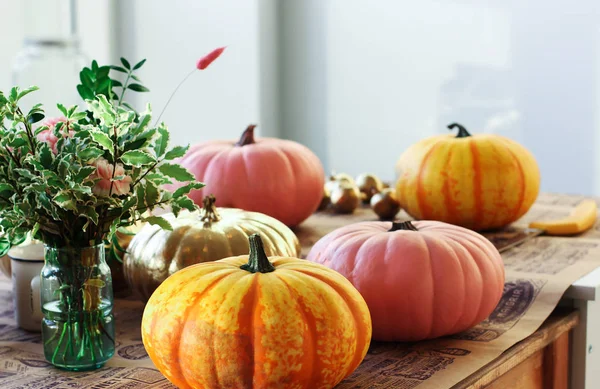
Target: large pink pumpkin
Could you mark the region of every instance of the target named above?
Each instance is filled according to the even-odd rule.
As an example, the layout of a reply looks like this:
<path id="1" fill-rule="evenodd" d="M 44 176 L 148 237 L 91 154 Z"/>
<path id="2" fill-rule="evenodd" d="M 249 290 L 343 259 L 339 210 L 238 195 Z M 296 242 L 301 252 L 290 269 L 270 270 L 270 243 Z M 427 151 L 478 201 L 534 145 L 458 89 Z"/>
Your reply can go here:
<path id="1" fill-rule="evenodd" d="M 453 334 L 466 330 L 482 321 L 490 315 L 502 296 L 505 277 L 503 261 L 497 249 L 483 236 L 465 228 L 437 221 L 417 221 L 400 223 L 380 222 L 364 222 L 352 224 L 338 229 L 320 239 L 309 252 L 307 259 L 324 265 L 344 275 L 359 291 L 367 303 L 371 314 L 373 326 L 373 339 L 381 341 L 415 341 Z"/>
<path id="2" fill-rule="evenodd" d="M 177 161 L 195 175 L 197 180 L 206 184 L 205 188 L 191 192 L 190 196 L 195 203 L 201 205 L 204 197 L 203 191 L 214 194 L 217 200 L 216 206 L 237 208 L 266 214 L 277 219 L 290 227 L 298 225 L 316 211 L 322 199 L 325 175 L 323 167 L 318 157 L 304 145 L 293 141 L 274 138 L 254 138 L 254 125 L 250 125 L 244 132 L 239 141 L 231 140 L 223 140 L 209 141 L 192 146 L 186 155 Z M 173 190 L 178 186 L 169 186 Z"/>

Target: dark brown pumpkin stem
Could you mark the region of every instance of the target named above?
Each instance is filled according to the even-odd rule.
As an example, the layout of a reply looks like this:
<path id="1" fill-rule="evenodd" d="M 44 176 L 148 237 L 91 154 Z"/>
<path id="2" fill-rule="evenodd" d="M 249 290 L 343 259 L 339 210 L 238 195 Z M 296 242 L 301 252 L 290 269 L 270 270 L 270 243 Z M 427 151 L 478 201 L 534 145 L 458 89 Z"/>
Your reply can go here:
<path id="1" fill-rule="evenodd" d="M 413 225 L 411 221 L 407 221 L 403 222 L 392 222 L 392 227 L 387 231 L 390 232 L 396 231 L 400 230 L 404 230 L 417 231 L 419 230 Z"/>
<path id="2" fill-rule="evenodd" d="M 249 242 L 250 250 L 248 263 L 241 266 L 240 268 L 247 271 L 254 273 L 260 272 L 261 273 L 266 273 L 270 272 L 275 271 L 275 267 L 271 263 L 268 258 L 265 252 L 262 240 L 259 234 L 254 234 L 249 237 Z"/>
<path id="3" fill-rule="evenodd" d="M 201 221 L 210 223 L 211 222 L 218 222 L 221 218 L 218 212 L 215 204 L 216 200 L 215 196 L 212 194 L 207 196 L 203 200 L 203 207 L 201 210 Z"/>
<path id="4" fill-rule="evenodd" d="M 453 130 L 454 128 L 458 128 L 459 131 L 456 137 L 457 138 L 461 138 L 470 137 L 471 135 L 466 129 L 465 127 L 460 124 L 456 123 L 452 123 L 447 126 L 448 129 Z"/>
<path id="5" fill-rule="evenodd" d="M 257 125 L 251 124 L 246 129 L 242 134 L 239 140 L 236 144 L 236 146 L 243 146 L 256 143 L 255 142 L 254 135 L 254 130 L 256 126 Z"/>

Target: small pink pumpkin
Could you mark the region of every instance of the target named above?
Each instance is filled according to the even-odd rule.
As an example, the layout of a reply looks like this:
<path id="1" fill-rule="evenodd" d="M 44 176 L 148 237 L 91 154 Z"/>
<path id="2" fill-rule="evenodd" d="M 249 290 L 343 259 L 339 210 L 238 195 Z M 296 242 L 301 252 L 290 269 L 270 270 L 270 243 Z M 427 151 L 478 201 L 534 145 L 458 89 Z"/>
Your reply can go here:
<path id="1" fill-rule="evenodd" d="M 223 140 L 209 141 L 192 146 L 186 155 L 177 161 L 195 175 L 197 180 L 206 184 L 205 189 L 192 191 L 189 196 L 197 204 L 201 205 L 204 197 L 203 190 L 215 195 L 218 207 L 228 207 L 263 213 L 277 219 L 290 227 L 297 226 L 317 210 L 323 195 L 325 175 L 323 167 L 318 157 L 304 145 L 293 141 L 274 138 L 266 138 L 254 139 L 254 125 L 250 125 L 244 132 L 239 141 L 231 140 Z M 169 186 L 172 191 L 179 186 Z"/>
<path id="2" fill-rule="evenodd" d="M 373 326 L 373 339 L 381 341 L 418 341 L 457 333 L 468 329 L 482 321 L 490 315 L 502 296 L 505 277 L 503 261 L 498 251 L 489 240 L 477 233 L 465 228 L 437 221 L 416 221 L 399 223 L 381 222 L 364 222 L 352 224 L 338 229 L 320 239 L 309 252 L 307 259 L 324 265 L 342 274 L 354 285 L 364 298 L 370 310 Z"/>

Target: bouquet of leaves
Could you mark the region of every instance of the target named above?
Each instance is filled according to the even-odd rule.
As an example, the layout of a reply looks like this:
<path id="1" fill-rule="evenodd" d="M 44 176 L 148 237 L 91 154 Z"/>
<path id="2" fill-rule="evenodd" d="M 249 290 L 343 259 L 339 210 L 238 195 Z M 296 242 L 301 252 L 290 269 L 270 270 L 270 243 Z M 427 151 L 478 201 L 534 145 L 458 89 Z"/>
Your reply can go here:
<path id="1" fill-rule="evenodd" d="M 28 234 L 52 247 L 85 247 L 111 241 L 117 229 L 135 224 L 140 221 L 158 225 L 167 229 L 172 228 L 165 219 L 150 214 L 155 207 L 169 207 L 176 216 L 181 209 L 196 210 L 196 205 L 186 196 L 189 191 L 203 187 L 188 170 L 171 161 L 186 154 L 189 146 L 170 146 L 170 134 L 165 123 L 152 124 L 152 112 L 149 104 L 143 112 L 138 112 L 124 100 L 126 91 L 148 92 L 134 72 L 143 66 L 145 59 L 133 66 L 122 57 L 122 66 L 99 66 L 96 61 L 80 72 L 81 83 L 76 87 L 86 104 L 86 108 L 58 106 L 64 117 L 45 119 L 43 107 L 38 103 L 25 113 L 18 104 L 23 97 L 37 90 L 35 86 L 24 90 L 14 87 L 7 93 L 0 92 L 0 210 L 0 256 L 5 255 L 9 248 L 24 241 Z M 184 186 L 173 192 L 163 190 L 162 186 L 173 181 L 186 182 Z M 124 73 L 124 82 L 111 77 L 111 73 Z M 197 63 L 197 69 L 206 68 L 206 56 Z"/>
<path id="2" fill-rule="evenodd" d="M 126 92 L 148 92 L 135 72 L 144 65 L 145 59 L 132 66 L 122 57 L 120 66 L 101 66 L 95 61 L 80 72 L 81 83 L 75 87 L 85 102 L 85 107 L 56 105 L 63 115 L 57 118 L 45 118 L 43 107 L 39 103 L 27 110 L 22 109 L 21 99 L 39 89 L 35 86 L 22 90 L 15 86 L 7 93 L 0 93 L 0 257 L 30 236 L 45 243 L 48 247 L 71 253 L 102 245 L 116 244 L 115 234 L 118 229 L 143 221 L 166 229 L 171 229 L 170 224 L 160 216 L 152 215 L 152 210 L 158 207 L 168 208 L 176 215 L 183 209 L 193 211 L 198 208 L 187 195 L 189 191 L 204 187 L 190 172 L 172 161 L 186 154 L 189 146 L 170 146 L 170 132 L 165 124 L 153 119 L 150 104 L 140 113 L 124 100 Z M 101 352 L 103 340 L 115 341 L 102 323 L 100 289 L 105 285 L 96 274 L 87 274 L 81 279 L 81 271 L 61 272 L 60 284 L 54 292 L 60 295 L 59 310 L 84 314 L 69 317 L 51 338 L 44 341 L 55 344 L 55 355 L 50 359 L 54 363 L 59 351 L 67 355 L 67 348 L 81 357 L 90 345 Z M 90 258 L 70 254 L 57 259 L 64 268 L 86 266 Z M 194 70 L 206 68 L 224 49 L 217 49 L 199 61 Z M 172 192 L 163 189 L 163 185 L 183 181 L 183 186 Z"/>

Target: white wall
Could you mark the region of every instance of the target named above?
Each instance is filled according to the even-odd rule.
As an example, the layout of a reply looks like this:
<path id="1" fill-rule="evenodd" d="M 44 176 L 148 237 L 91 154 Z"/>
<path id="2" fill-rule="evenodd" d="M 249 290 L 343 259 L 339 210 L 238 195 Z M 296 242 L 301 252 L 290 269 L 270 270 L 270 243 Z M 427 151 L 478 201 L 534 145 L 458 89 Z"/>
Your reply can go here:
<path id="1" fill-rule="evenodd" d="M 582 0 L 567 6 L 560 0 L 543 1 L 399 0 L 314 0 L 292 1 L 264 0 L 127 0 L 79 1 L 81 34 L 85 54 L 105 62 L 123 55 L 134 61 L 146 56 L 148 60 L 140 75 L 152 92 L 136 96 L 136 105 L 149 100 L 158 114 L 178 81 L 192 68 L 198 58 L 217 46 L 229 45 L 222 57 L 205 71 L 195 73 L 179 91 L 163 117 L 173 132 L 176 143 L 191 143 L 220 138 L 237 138 L 248 123 L 258 123 L 259 134 L 294 139 L 312 147 L 327 168 L 354 174 L 371 171 L 388 180 L 394 179 L 393 166 L 403 150 L 428 135 L 448 132 L 445 126 L 453 120 L 464 124 L 473 132 L 496 132 L 521 142 L 535 154 L 542 170 L 542 190 L 600 195 L 600 137 L 598 92 L 600 85 L 598 6 L 594 0 Z M 0 42 L 0 89 L 10 88 L 10 61 L 19 50 L 25 18 L 18 0 L 0 0 L 0 19 L 13 36 Z"/>
<path id="2" fill-rule="evenodd" d="M 172 131 L 175 144 L 193 143 L 211 139 L 238 138 L 248 124 L 259 123 L 258 134 L 274 132 L 272 128 L 263 128 L 260 122 L 259 89 L 259 56 L 258 1 L 212 0 L 129 0 L 119 2 L 120 38 L 117 53 L 135 61 L 148 58 L 139 75 L 152 92 L 137 95 L 135 102 L 139 104 L 149 100 L 158 116 L 170 94 L 183 77 L 193 69 L 197 59 L 219 46 L 228 46 L 223 55 L 208 68 L 195 74 L 179 89 L 162 118 Z"/>
<path id="3" fill-rule="evenodd" d="M 259 33 L 258 28 L 259 6 L 258 1 L 181 0 L 175 1 L 147 0 L 104 0 L 96 2 L 77 0 L 81 48 L 89 59 L 96 59 L 102 64 L 112 63 L 122 56 L 134 61 L 147 57 L 147 62 L 139 73 L 151 93 L 132 94 L 134 104 L 139 107 L 148 101 L 157 115 L 162 109 L 169 95 L 184 76 L 195 67 L 196 60 L 214 48 L 225 45 L 229 46 L 220 59 L 207 69 L 194 75 L 181 87 L 162 118 L 174 133 L 173 143 L 182 144 L 193 143 L 209 139 L 238 137 L 249 123 L 259 123 L 258 133 L 268 135 L 276 134 L 277 119 L 267 119 L 265 128 L 260 121 Z M 3 39 L 0 45 L 0 91 L 12 87 L 11 77 L 12 61 L 22 47 L 26 22 L 25 3 L 15 0 L 0 0 L 0 17 L 4 31 L 12 31 L 10 39 Z M 47 0 L 27 0 L 51 8 Z M 69 0 L 51 0 L 56 4 L 68 4 Z M 263 77 L 263 82 L 268 83 L 270 74 Z M 65 85 L 72 88 L 76 85 Z"/>
<path id="4" fill-rule="evenodd" d="M 324 114 L 305 129 L 313 134 L 327 133 L 326 140 L 311 145 L 326 163 L 326 168 L 356 174 L 367 171 L 373 172 L 385 179 L 394 179 L 394 164 L 403 150 L 424 137 L 447 132 L 446 125 L 454 121 L 462 123 L 474 132 L 493 132 L 510 137 L 522 143 L 534 153 L 542 169 L 542 190 L 586 194 L 600 194 L 599 126 L 598 121 L 598 30 L 600 20 L 595 0 L 583 0 L 567 6 L 559 0 L 501 1 L 380 0 L 376 2 L 357 0 L 329 0 L 318 2 L 295 2 L 297 18 L 308 23 L 295 38 L 282 43 L 289 53 L 320 52 L 324 56 L 312 59 L 325 66 L 300 69 L 287 75 L 300 89 L 291 92 L 308 104 L 283 107 L 295 111 L 295 117 L 309 117 L 317 106 Z M 295 135 L 308 140 L 311 135 Z"/>
<path id="5" fill-rule="evenodd" d="M 491 78 L 501 78 L 509 66 L 509 27 L 506 12 L 471 5 L 428 1 L 412 2 L 410 6 L 405 2 L 382 1 L 379 7 L 370 7 L 360 1 L 333 0 L 329 2 L 327 38 L 328 50 L 328 139 L 331 168 L 356 174 L 366 171 L 372 171 L 387 179 L 394 178 L 393 166 L 404 149 L 419 140 L 436 133 L 447 132 L 445 125 L 457 120 L 478 133 L 492 114 L 500 113 L 514 103 L 510 92 L 501 85 L 480 85 Z"/>
<path id="6" fill-rule="evenodd" d="M 21 6 L 17 2 L 10 0 L 0 0 L 0 21 L 4 31 L 11 31 L 11 39 L 2 39 L 0 46 L 0 90 L 5 91 L 12 87 L 11 80 L 12 61 L 20 49 L 22 44 L 24 33 L 23 22 L 23 11 Z"/>

